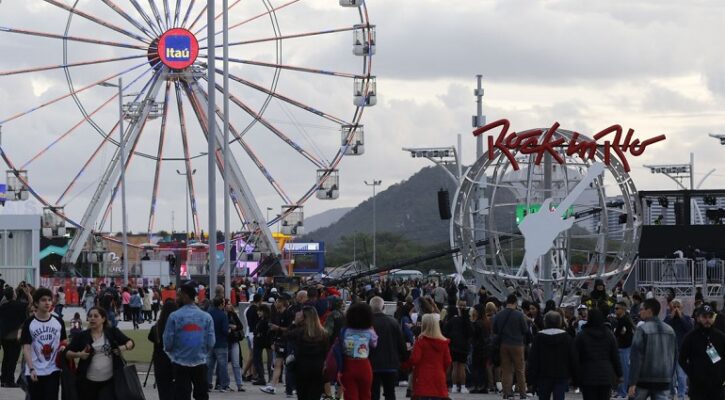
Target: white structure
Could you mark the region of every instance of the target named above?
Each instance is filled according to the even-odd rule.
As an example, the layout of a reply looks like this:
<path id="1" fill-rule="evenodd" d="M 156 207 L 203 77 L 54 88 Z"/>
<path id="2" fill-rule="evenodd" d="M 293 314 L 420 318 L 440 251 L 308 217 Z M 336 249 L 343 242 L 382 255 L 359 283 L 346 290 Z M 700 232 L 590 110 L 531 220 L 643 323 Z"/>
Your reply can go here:
<path id="1" fill-rule="evenodd" d="M 3 280 L 15 288 L 21 281 L 25 281 L 37 287 L 40 282 L 40 258 L 39 260 L 41 219 L 41 215 L 0 215 L 0 272 Z"/>

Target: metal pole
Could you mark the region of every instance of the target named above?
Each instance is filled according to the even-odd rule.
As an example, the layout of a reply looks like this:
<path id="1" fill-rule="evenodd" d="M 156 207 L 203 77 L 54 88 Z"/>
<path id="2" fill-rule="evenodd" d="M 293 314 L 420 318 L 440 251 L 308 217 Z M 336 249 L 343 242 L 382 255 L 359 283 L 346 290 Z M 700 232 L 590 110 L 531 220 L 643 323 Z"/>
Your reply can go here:
<path id="1" fill-rule="evenodd" d="M 373 257 L 372 264 L 374 268 L 376 265 L 376 186 L 380 185 L 382 181 L 373 179 L 371 184 L 366 181 L 363 182 L 368 186 L 373 186 L 373 200 L 372 198 L 373 204 Z"/>
<path id="2" fill-rule="evenodd" d="M 694 190 L 695 189 L 694 180 L 694 153 L 691 152 L 690 155 L 690 190 Z"/>
<path id="3" fill-rule="evenodd" d="M 223 72 L 224 102 L 223 106 L 224 110 L 224 151 L 224 167 L 223 171 L 224 193 L 224 236 L 225 240 L 224 247 L 225 296 L 230 296 L 231 287 L 230 236 L 230 187 L 228 182 L 229 178 L 229 168 L 227 168 L 229 161 L 229 63 L 228 40 L 228 0 L 223 0 Z"/>
<path id="4" fill-rule="evenodd" d="M 125 173 L 125 169 L 126 163 L 125 158 L 124 129 L 123 123 L 124 119 L 123 104 L 123 89 L 122 78 L 118 78 L 119 104 L 119 127 L 120 143 L 119 147 L 120 155 L 120 160 L 121 172 L 120 170 L 121 188 L 122 214 L 122 234 L 123 256 L 124 286 L 129 284 L 128 275 L 129 271 L 128 266 L 128 249 L 127 226 L 126 196 Z"/>
<path id="5" fill-rule="evenodd" d="M 543 285 L 544 287 L 544 299 L 553 299 L 553 290 L 552 283 L 550 279 L 552 275 L 552 269 L 551 250 L 550 250 L 543 255 L 543 269 L 541 277 L 545 280 Z M 552 163 L 552 159 L 551 155 L 547 153 L 544 158 L 544 188 L 545 198 L 553 198 L 554 194 L 552 188 L 552 174 L 553 170 Z M 548 212 L 548 210 L 542 210 L 539 212 Z"/>
<path id="6" fill-rule="evenodd" d="M 482 100 L 484 92 L 482 86 L 482 75 L 478 74 L 477 76 L 477 88 L 474 93 L 477 99 L 476 101 L 477 105 L 477 114 L 473 126 L 475 128 L 485 125 L 485 118 L 483 115 L 482 104 Z M 476 156 L 478 160 L 483 154 L 483 136 L 479 135 L 476 139 Z"/>
<path id="7" fill-rule="evenodd" d="M 186 222 L 185 220 L 186 226 L 185 231 L 186 239 L 188 242 L 189 234 L 189 199 L 190 195 L 189 190 L 189 186 L 188 179 L 185 179 L 186 193 L 186 208 L 185 206 Z"/>
<path id="8" fill-rule="evenodd" d="M 216 123 L 215 115 L 216 111 L 215 87 L 216 79 L 215 61 L 216 57 L 215 52 L 216 47 L 215 40 L 215 17 L 216 13 L 214 0 L 207 0 L 207 24 L 208 80 L 208 107 L 207 111 L 208 147 L 208 196 L 209 206 L 208 215 L 209 219 L 208 223 L 209 277 L 209 293 L 213 293 L 216 287 L 217 283 L 216 244 L 216 179 L 215 169 L 216 145 L 215 141 Z"/>

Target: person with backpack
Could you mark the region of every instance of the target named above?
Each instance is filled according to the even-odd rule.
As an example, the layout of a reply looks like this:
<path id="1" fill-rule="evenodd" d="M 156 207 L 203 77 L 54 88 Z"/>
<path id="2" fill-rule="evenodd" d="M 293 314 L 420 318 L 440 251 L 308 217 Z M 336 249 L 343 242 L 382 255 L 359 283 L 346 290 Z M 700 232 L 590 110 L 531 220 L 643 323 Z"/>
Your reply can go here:
<path id="1" fill-rule="evenodd" d="M 349 306 L 346 316 L 346 328 L 340 333 L 340 342 L 343 353 L 343 364 L 340 376 L 340 382 L 344 388 L 345 400 L 370 400 L 373 374 L 369 358 L 371 349 L 377 346 L 378 336 L 373 328 L 373 315 L 371 307 L 367 303 L 359 302 Z"/>

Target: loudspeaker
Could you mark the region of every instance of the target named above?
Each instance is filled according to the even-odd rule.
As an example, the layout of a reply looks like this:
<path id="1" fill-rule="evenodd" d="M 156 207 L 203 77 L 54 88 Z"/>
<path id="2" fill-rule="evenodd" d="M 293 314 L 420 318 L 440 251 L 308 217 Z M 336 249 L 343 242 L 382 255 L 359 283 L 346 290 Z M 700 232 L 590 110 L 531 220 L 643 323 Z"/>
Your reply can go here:
<path id="1" fill-rule="evenodd" d="M 451 219 L 451 208 L 450 204 L 449 193 L 447 190 L 442 189 L 438 191 L 438 203 L 439 215 L 442 220 L 447 220 Z"/>

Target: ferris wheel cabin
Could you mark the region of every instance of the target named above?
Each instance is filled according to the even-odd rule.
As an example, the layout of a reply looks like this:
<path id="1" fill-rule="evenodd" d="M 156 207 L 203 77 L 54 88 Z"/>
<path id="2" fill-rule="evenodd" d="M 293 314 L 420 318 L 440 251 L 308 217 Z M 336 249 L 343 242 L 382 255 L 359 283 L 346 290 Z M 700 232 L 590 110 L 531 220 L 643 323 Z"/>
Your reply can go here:
<path id="1" fill-rule="evenodd" d="M 357 106 L 361 107 L 366 106 L 373 106 L 377 104 L 376 89 L 376 77 L 372 76 L 364 79 L 359 78 L 355 78 L 354 83 L 354 99 L 353 103 Z"/>
<path id="2" fill-rule="evenodd" d="M 339 170 L 330 170 L 322 169 L 317 171 L 318 188 L 316 192 L 316 197 L 321 200 L 334 200 L 339 198 Z"/>
<path id="3" fill-rule="evenodd" d="M 365 150 L 364 141 L 364 129 L 363 125 L 343 125 L 341 128 L 341 145 L 345 155 L 354 156 L 358 156 L 364 154 Z"/>
<path id="4" fill-rule="evenodd" d="M 304 233 L 304 216 L 302 207 L 291 205 L 284 205 L 282 208 L 282 213 L 283 217 L 280 224 L 280 230 L 282 234 L 294 236 L 301 235 Z"/>
<path id="5" fill-rule="evenodd" d="M 340 6 L 345 7 L 360 7 L 364 2 L 364 0 L 339 0 L 339 2 Z"/>
<path id="6" fill-rule="evenodd" d="M 375 54 L 376 50 L 376 32 L 375 25 L 355 25 L 353 33 L 353 54 L 357 56 L 370 56 Z"/>
<path id="7" fill-rule="evenodd" d="M 28 200 L 29 196 L 28 188 L 22 183 L 28 181 L 27 170 L 7 170 L 6 181 L 6 200 L 11 201 L 23 201 Z"/>
<path id="8" fill-rule="evenodd" d="M 61 237 L 66 235 L 65 219 L 60 215 L 64 215 L 64 207 L 44 207 L 42 218 L 42 232 L 43 236 L 48 238 L 53 237 Z"/>

